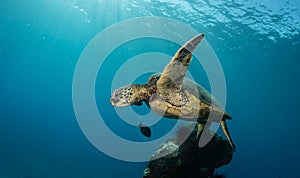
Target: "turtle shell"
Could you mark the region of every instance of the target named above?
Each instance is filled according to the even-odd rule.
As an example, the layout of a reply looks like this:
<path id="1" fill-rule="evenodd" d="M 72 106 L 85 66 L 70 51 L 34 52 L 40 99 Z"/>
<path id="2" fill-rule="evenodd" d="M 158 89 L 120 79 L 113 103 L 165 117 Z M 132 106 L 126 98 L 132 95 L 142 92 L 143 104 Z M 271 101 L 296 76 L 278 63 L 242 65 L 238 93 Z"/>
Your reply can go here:
<path id="1" fill-rule="evenodd" d="M 207 104 L 215 107 L 222 108 L 220 103 L 203 87 L 197 83 L 185 77 L 183 80 L 183 89 L 187 90 L 193 95 L 198 98 L 203 102 Z M 160 78 L 161 74 L 162 73 L 156 73 L 151 76 L 148 81 L 148 84 L 152 84 L 154 83 Z M 231 117 L 225 112 L 224 114 L 226 119 L 231 119 Z"/>
<path id="2" fill-rule="evenodd" d="M 200 99 L 203 102 L 210 105 L 221 109 L 222 108 L 220 103 L 203 87 L 195 82 L 187 78 L 184 78 L 183 81 L 183 89 L 185 89 L 187 90 L 196 97 Z M 231 119 L 231 116 L 227 113 L 224 110 L 224 118 L 227 119 Z"/>
<path id="3" fill-rule="evenodd" d="M 211 105 L 212 104 L 217 107 L 220 107 L 220 105 L 212 96 L 209 92 L 200 85 L 193 81 L 185 77 L 183 80 L 183 89 L 185 89 L 187 90 L 196 97 L 200 99 L 202 101 L 206 103 Z M 161 73 L 156 73 L 152 75 L 151 75 L 148 81 L 148 84 L 151 85 L 157 82 L 159 79 L 161 75 Z"/>
<path id="4" fill-rule="evenodd" d="M 220 105 L 217 101 L 217 100 L 213 98 L 211 94 L 203 87 L 195 82 L 187 78 L 184 78 L 183 81 L 183 89 L 185 89 L 187 90 L 196 97 L 200 99 L 201 101 L 206 103 L 207 104 L 212 105 L 218 107 L 220 107 Z"/>

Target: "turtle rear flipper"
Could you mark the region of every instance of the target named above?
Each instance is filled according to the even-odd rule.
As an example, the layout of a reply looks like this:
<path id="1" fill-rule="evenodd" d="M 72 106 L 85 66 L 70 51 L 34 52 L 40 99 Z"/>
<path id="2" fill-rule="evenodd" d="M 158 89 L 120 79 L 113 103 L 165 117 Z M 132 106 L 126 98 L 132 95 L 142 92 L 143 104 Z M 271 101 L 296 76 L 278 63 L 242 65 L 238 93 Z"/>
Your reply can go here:
<path id="1" fill-rule="evenodd" d="M 224 133 L 226 137 L 234 151 L 235 151 L 235 146 L 232 141 L 232 139 L 229 133 L 228 128 L 226 124 L 226 122 L 224 119 L 220 121 L 221 126 Z"/>

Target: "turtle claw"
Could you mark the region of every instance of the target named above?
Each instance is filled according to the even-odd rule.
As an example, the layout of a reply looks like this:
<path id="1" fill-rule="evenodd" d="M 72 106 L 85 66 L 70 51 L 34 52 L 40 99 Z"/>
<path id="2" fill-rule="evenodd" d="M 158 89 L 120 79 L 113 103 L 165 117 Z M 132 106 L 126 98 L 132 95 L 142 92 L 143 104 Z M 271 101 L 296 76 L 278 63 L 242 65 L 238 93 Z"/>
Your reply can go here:
<path id="1" fill-rule="evenodd" d="M 133 105 L 140 106 L 143 104 L 142 101 L 139 101 L 137 102 Z"/>

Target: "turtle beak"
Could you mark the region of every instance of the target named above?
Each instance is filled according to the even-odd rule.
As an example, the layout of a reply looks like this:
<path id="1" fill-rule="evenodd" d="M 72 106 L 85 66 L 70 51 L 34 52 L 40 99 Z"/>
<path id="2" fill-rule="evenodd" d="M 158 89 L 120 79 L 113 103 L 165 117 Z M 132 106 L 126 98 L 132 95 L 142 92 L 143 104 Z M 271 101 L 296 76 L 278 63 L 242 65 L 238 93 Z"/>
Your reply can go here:
<path id="1" fill-rule="evenodd" d="M 119 101 L 120 100 L 114 97 L 111 97 L 110 100 L 112 106 L 115 107 Z"/>
<path id="2" fill-rule="evenodd" d="M 119 102 L 120 102 L 120 100 L 118 96 L 119 94 L 118 90 L 115 90 L 112 95 L 110 99 L 110 102 L 113 107 L 117 107 Z"/>

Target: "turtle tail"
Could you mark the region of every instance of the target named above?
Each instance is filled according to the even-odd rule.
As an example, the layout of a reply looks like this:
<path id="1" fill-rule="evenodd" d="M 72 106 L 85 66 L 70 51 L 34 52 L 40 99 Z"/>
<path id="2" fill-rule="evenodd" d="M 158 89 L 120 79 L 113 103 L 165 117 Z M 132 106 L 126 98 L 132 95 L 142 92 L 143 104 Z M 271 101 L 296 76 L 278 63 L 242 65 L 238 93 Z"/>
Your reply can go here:
<path id="1" fill-rule="evenodd" d="M 228 128 L 224 119 L 223 120 L 222 119 L 220 123 L 222 128 L 222 129 L 226 137 L 230 144 L 233 149 L 234 152 L 235 150 L 235 146 L 232 141 L 232 139 L 229 133 Z"/>

